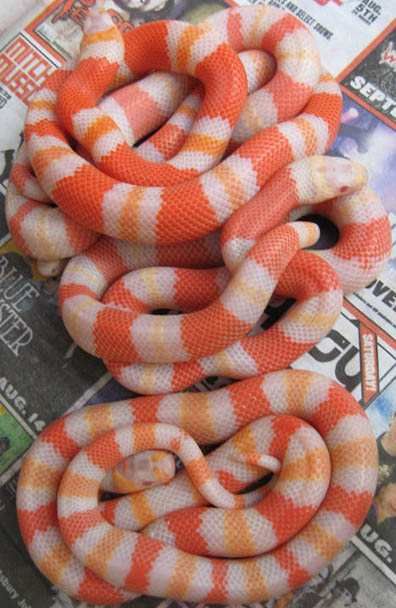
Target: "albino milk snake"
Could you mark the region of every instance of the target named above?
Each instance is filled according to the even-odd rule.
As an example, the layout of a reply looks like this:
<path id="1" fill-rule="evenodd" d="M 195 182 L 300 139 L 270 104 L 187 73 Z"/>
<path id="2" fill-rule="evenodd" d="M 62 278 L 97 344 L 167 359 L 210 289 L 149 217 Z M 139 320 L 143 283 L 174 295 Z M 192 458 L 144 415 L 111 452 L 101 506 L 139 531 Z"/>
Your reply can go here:
<path id="1" fill-rule="evenodd" d="M 54 72 L 35 96 L 26 116 L 25 145 L 19 152 L 11 174 L 6 203 L 7 218 L 15 243 L 46 272 L 63 270 L 59 293 L 61 312 L 69 333 L 84 350 L 103 358 L 116 379 L 138 393 L 172 393 L 212 374 L 248 379 L 208 394 L 182 393 L 93 406 L 54 422 L 38 439 L 25 459 L 18 487 L 17 508 L 23 538 L 36 565 L 58 588 L 91 603 L 113 604 L 142 593 L 201 602 L 234 603 L 264 600 L 302 584 L 333 558 L 364 520 L 375 489 L 377 466 L 376 446 L 367 418 L 352 396 L 334 382 L 311 372 L 280 371 L 328 333 L 342 308 L 342 295 L 367 285 L 378 275 L 391 253 L 389 220 L 376 194 L 366 184 L 366 170 L 349 160 L 324 157 L 338 130 L 342 101 L 336 81 L 323 70 L 311 34 L 295 17 L 268 6 L 223 10 L 198 26 L 168 21 L 146 24 L 121 36 L 104 12 L 92 13 L 86 23 L 80 56 Z M 301 251 L 318 240 L 317 225 L 296 220 L 312 208 L 335 222 L 341 234 L 336 246 L 324 251 Z M 261 335 L 249 335 L 273 293 L 298 300 L 283 319 Z M 98 486 L 127 492 L 149 484 L 175 469 L 169 451 L 177 453 L 187 469 L 167 483 L 98 505 Z M 277 475 L 276 483 L 246 494 L 236 494 L 263 475 L 263 468 Z M 218 443 L 238 433 L 205 459 L 196 443 Z M 172 316 L 148 314 L 156 308 L 175 308 L 186 313 Z M 152 471 L 137 487 L 138 462 Z M 130 146 L 166 123 L 135 150 Z M 116 468 L 117 463 L 133 453 L 157 450 L 129 458 Z"/>

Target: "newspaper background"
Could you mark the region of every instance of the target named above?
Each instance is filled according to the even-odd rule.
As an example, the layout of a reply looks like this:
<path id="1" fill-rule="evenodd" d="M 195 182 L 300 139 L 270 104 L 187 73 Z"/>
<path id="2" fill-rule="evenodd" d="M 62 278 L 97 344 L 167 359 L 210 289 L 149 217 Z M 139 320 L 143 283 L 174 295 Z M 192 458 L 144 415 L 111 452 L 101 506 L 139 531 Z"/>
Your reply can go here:
<path id="1" fill-rule="evenodd" d="M 49 422 L 65 412 L 89 403 L 121 399 L 132 394 L 110 378 L 101 362 L 75 347 L 63 326 L 57 307 L 57 281 L 44 279 L 38 272 L 36 265 L 20 253 L 10 238 L 1 203 L 0 222 L 0 544 L 0 606 L 5 607 L 40 608 L 81 607 L 85 605 L 60 594 L 43 578 L 29 559 L 20 537 L 16 520 L 15 497 L 18 471 L 24 455 L 36 436 Z M 380 454 L 379 486 L 373 507 L 359 533 L 329 567 L 302 589 L 254 607 L 387 607 L 394 606 L 396 578 L 396 498 L 396 249 L 394 245 L 392 259 L 378 280 L 345 300 L 341 316 L 327 337 L 295 363 L 292 367 L 314 369 L 337 380 L 351 391 L 364 407 L 372 423 Z M 341 129 L 330 153 L 358 160 L 368 168 L 371 184 L 381 196 L 391 220 L 394 244 L 396 240 L 396 23 L 393 0 L 241 0 L 232 4 L 269 4 L 290 11 L 310 27 L 317 40 L 325 66 L 338 78 L 345 96 Z M 8 0 L 0 5 L 0 203 L 4 202 L 8 176 L 16 148 L 21 144 L 25 107 L 34 91 L 51 71 L 78 48 L 83 20 L 95 0 Z M 168 17 L 197 22 L 212 12 L 231 4 L 221 0 L 148 0 L 105 0 L 106 8 L 123 31 L 149 20 Z M 129 604 L 138 608 L 182 608 L 185 604 L 142 596 Z M 286 310 L 291 302 L 272 301 L 263 323 L 264 328 Z M 195 391 L 212 389 L 224 383 L 222 379 L 209 379 L 196 386 Z M 379 523 L 377 516 L 379 504 L 388 506 L 389 517 Z"/>

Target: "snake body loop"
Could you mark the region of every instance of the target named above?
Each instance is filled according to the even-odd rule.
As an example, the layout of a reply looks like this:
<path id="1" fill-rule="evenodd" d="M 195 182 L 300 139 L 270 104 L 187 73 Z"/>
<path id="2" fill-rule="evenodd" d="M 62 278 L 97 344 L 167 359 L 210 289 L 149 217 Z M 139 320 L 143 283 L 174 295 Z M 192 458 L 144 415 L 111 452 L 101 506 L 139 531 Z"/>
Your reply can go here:
<path id="1" fill-rule="evenodd" d="M 354 398 L 336 383 L 312 372 L 288 370 L 246 380 L 214 392 L 136 398 L 128 401 L 89 407 L 53 422 L 37 440 L 25 460 L 18 485 L 18 515 L 22 534 L 32 557 L 43 573 L 69 594 L 97 605 L 126 601 L 135 592 L 190 601 L 227 604 L 262 601 L 302 584 L 326 565 L 357 530 L 369 507 L 375 488 L 378 462 L 375 440 L 368 419 Z M 134 451 L 149 448 L 166 448 L 181 454 L 187 468 L 168 483 L 103 504 L 98 511 L 97 489 L 107 470 Z M 218 479 L 227 490 L 236 493 L 263 475 L 259 456 L 269 454 L 282 459 L 281 475 L 268 497 L 256 496 L 254 504 L 241 510 L 207 508 L 207 494 L 216 490 Z M 217 443 L 233 435 L 232 439 L 207 457 L 210 469 L 206 467 L 204 457 L 190 447 L 193 438 L 201 444 Z M 315 432 L 312 438 L 303 424 L 293 416 L 308 422 L 322 436 L 330 456 Z M 275 547 L 261 555 L 262 535 Z M 269 417 L 263 431 L 263 417 Z M 234 559 L 224 558 L 230 551 Z M 321 506 L 316 512 L 315 499 Z M 294 526 L 301 530 L 294 536 Z"/>

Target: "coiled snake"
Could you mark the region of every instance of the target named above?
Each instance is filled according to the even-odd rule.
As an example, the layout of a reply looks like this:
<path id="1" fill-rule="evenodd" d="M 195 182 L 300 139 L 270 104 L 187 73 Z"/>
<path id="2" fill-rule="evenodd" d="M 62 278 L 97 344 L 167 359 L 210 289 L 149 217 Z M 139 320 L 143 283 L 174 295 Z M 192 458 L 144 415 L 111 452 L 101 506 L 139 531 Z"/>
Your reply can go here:
<path id="1" fill-rule="evenodd" d="M 350 161 L 322 156 L 335 138 L 341 114 L 341 96 L 335 80 L 323 70 L 310 33 L 296 18 L 270 6 L 229 8 L 197 26 L 169 21 L 151 23 L 121 35 L 104 12 L 92 13 L 85 25 L 80 56 L 52 73 L 35 97 L 26 116 L 25 141 L 12 170 L 6 201 L 7 218 L 14 240 L 26 254 L 39 260 L 41 270 L 63 269 L 63 259 L 71 258 L 62 274 L 59 297 L 63 320 L 73 339 L 91 354 L 104 358 L 114 378 L 140 393 L 170 393 L 187 387 L 205 376 L 217 374 L 247 379 L 210 394 L 176 393 L 90 407 L 54 422 L 38 439 L 25 459 L 18 486 L 17 507 L 22 536 L 36 564 L 51 581 L 71 595 L 93 603 L 116 603 L 142 593 L 200 602 L 225 603 L 260 601 L 302 584 L 323 567 L 353 535 L 367 513 L 375 489 L 377 465 L 376 446 L 367 418 L 352 396 L 335 383 L 317 374 L 283 369 L 330 331 L 341 309 L 342 295 L 368 284 L 381 270 L 390 254 L 389 220 L 362 167 Z M 133 485 L 121 472 L 138 461 L 134 453 L 155 449 L 149 461 L 153 474 L 160 459 L 167 470 L 175 468 L 168 451 L 177 453 L 187 469 L 170 482 L 98 505 L 98 491 L 107 471 L 129 490 Z M 338 243 L 327 251 L 301 251 L 319 238 L 315 224 L 296 220 L 310 211 L 312 207 L 335 222 L 341 234 Z M 287 315 L 264 334 L 249 335 L 273 293 L 298 300 Z M 239 492 L 263 475 L 263 469 L 277 474 L 276 483 L 243 495 Z M 213 444 L 229 439 L 205 459 L 196 443 Z M 149 311 L 166 307 L 186 311 L 174 316 L 152 315 Z M 170 120 L 135 150 L 130 146 Z"/>

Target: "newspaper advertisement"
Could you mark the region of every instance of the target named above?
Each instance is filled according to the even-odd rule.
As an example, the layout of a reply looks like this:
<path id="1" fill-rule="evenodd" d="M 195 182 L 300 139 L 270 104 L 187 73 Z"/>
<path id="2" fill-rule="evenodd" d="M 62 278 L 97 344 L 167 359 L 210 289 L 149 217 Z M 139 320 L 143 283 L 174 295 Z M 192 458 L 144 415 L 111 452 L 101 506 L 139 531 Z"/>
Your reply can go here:
<path id="1" fill-rule="evenodd" d="M 325 67 L 338 79 L 343 95 L 343 110 L 340 131 L 328 154 L 358 161 L 368 169 L 370 184 L 379 195 L 390 217 L 393 245 L 392 259 L 378 278 L 359 292 L 347 296 L 339 319 L 325 338 L 290 366 L 297 369 L 312 369 L 336 380 L 355 396 L 369 416 L 377 442 L 379 454 L 378 484 L 373 504 L 359 532 L 337 558 L 307 585 L 284 596 L 251 606 L 273 608 L 345 607 L 364 608 L 393 606 L 396 589 L 396 148 L 396 14 L 391 0 L 206 0 L 105 0 L 101 1 L 122 33 L 151 20 L 170 18 L 197 23 L 214 12 L 233 5 L 272 5 L 294 14 L 314 33 Z M 15 152 L 22 143 L 25 112 L 33 94 L 51 72 L 78 51 L 84 21 L 97 0 L 62 0 L 20 3 L 16 0 L 0 6 L 0 15 L 7 26 L 0 28 L 0 440 L 0 544 L 4 548 L 0 555 L 0 607 L 53 608 L 86 606 L 58 591 L 41 575 L 28 556 L 19 533 L 15 504 L 18 473 L 24 456 L 36 437 L 50 422 L 66 412 L 86 405 L 135 396 L 111 378 L 102 362 L 86 353 L 73 343 L 62 322 L 57 303 L 58 280 L 42 277 L 36 263 L 27 258 L 11 240 L 4 214 L 4 199 Z M 125 605 L 139 608 L 188 608 L 196 605 L 143 596 Z M 266 311 L 264 329 L 286 311 L 292 302 L 272 301 Z M 224 384 L 224 379 L 210 378 L 198 384 L 193 390 L 212 390 Z"/>

